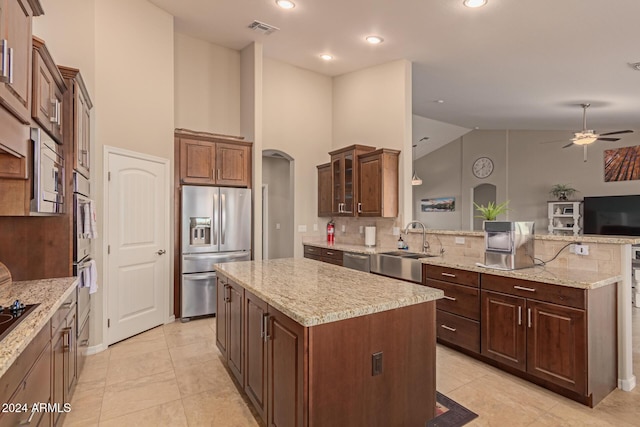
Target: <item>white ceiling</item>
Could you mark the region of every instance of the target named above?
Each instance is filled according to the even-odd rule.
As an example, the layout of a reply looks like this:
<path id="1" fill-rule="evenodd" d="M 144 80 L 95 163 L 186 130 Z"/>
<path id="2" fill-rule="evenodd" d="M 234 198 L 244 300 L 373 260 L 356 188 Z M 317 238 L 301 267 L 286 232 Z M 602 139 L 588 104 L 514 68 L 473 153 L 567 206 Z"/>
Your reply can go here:
<path id="1" fill-rule="evenodd" d="M 633 70 L 627 63 L 640 61 L 638 26 L 640 0 L 489 0 L 485 8 L 473 9 L 464 7 L 461 0 L 295 0 L 297 7 L 288 11 L 278 8 L 273 0 L 149 0 L 175 17 L 175 30 L 223 46 L 239 50 L 254 41 L 263 43 L 265 55 L 304 68 L 332 76 L 403 58 L 413 62 L 413 114 L 468 128 L 495 129 L 512 129 L 579 130 L 582 126 L 582 111 L 578 104 L 589 101 L 592 105 L 588 113 L 588 127 L 601 132 L 622 129 L 640 130 L 640 72 Z M 265 37 L 246 28 L 254 19 L 279 27 L 279 31 Z M 362 41 L 369 34 L 381 35 L 386 41 L 376 47 Z M 318 58 L 321 53 L 331 53 L 336 59 L 328 63 Z"/>

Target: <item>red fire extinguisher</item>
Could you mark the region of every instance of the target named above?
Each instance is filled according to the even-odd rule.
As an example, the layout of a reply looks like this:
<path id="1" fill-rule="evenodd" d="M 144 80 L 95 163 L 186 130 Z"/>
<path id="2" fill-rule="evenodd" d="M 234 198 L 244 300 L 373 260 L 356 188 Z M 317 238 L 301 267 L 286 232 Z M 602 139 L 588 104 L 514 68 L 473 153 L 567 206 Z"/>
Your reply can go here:
<path id="1" fill-rule="evenodd" d="M 329 245 L 333 245 L 335 241 L 335 224 L 332 218 L 328 223 L 327 226 L 327 242 Z"/>

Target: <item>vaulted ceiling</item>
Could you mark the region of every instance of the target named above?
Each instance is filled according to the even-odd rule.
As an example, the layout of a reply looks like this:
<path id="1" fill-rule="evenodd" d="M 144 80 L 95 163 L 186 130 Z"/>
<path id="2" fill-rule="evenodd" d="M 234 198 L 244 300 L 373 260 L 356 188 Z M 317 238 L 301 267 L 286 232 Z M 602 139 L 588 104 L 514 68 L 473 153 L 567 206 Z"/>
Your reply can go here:
<path id="1" fill-rule="evenodd" d="M 582 127 L 581 103 L 590 102 L 588 126 L 599 131 L 622 129 L 640 129 L 640 72 L 633 69 L 628 63 L 640 62 L 640 55 L 637 18 L 640 14 L 640 0 L 489 0 L 486 6 L 475 9 L 464 7 L 461 0 L 294 0 L 296 7 L 288 11 L 277 7 L 274 0 L 149 0 L 174 16 L 176 31 L 238 50 L 255 41 L 263 43 L 265 55 L 306 69 L 332 76 L 403 58 L 413 62 L 413 114 L 464 127 L 486 129 L 577 130 Z M 263 35 L 247 28 L 255 19 L 280 28 L 271 35 Z M 370 34 L 382 35 L 384 42 L 376 46 L 369 45 L 363 39 Z M 335 56 L 331 62 L 318 57 L 324 52 Z"/>

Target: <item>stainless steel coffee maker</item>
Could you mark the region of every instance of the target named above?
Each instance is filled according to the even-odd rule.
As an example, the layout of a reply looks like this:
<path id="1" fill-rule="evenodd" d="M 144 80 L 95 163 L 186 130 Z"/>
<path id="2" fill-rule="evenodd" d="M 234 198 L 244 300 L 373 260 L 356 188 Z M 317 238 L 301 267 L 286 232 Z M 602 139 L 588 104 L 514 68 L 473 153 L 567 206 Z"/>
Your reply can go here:
<path id="1" fill-rule="evenodd" d="M 529 222 L 519 221 L 515 222 L 505 221 L 487 221 L 484 226 L 485 232 L 485 265 L 492 268 L 508 270 L 520 269 L 534 266 L 534 222 Z"/>

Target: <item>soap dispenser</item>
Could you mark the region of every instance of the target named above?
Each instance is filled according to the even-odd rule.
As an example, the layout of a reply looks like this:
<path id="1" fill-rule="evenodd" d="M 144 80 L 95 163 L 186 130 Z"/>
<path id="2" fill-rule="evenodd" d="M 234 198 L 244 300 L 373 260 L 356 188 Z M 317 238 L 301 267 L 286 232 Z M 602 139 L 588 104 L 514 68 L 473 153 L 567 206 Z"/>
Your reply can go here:
<path id="1" fill-rule="evenodd" d="M 405 249 L 405 243 L 402 238 L 402 236 L 400 236 L 397 242 L 397 248 L 400 249 Z"/>

